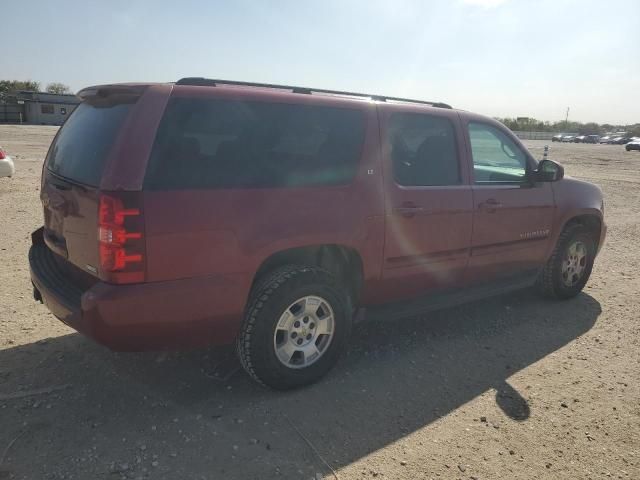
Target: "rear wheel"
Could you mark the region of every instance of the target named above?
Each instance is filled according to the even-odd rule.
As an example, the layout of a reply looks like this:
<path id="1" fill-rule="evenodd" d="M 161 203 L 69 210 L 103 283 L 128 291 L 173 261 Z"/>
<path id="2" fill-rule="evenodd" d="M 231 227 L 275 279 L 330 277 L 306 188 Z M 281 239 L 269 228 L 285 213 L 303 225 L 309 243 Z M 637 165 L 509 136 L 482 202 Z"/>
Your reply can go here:
<path id="1" fill-rule="evenodd" d="M 596 247 L 594 239 L 590 231 L 580 224 L 574 224 L 565 228 L 560 237 L 552 255 L 543 270 L 538 280 L 538 287 L 542 294 L 551 298 L 565 299 L 574 297 L 583 289 L 590 276 L 592 270 L 596 252 Z"/>
<path id="2" fill-rule="evenodd" d="M 335 363 L 345 346 L 351 327 L 351 311 L 346 293 L 330 273 L 320 268 L 290 265 L 270 273 L 261 281 L 252 293 L 237 344 L 238 355 L 245 370 L 258 382 L 276 389 L 290 389 L 313 383 L 327 373 Z"/>

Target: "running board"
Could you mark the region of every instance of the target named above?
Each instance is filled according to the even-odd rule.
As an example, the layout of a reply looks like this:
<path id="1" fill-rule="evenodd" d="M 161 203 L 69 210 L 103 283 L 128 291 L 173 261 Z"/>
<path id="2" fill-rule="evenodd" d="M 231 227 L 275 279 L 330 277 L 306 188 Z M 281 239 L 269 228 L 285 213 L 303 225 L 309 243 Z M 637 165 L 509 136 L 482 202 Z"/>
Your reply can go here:
<path id="1" fill-rule="evenodd" d="M 491 284 L 430 294 L 417 299 L 367 307 L 363 317 L 367 320 L 394 320 L 411 317 L 437 310 L 449 308 L 458 305 L 472 302 L 528 288 L 534 285 L 538 274 L 537 270 L 524 276 L 512 277 Z"/>

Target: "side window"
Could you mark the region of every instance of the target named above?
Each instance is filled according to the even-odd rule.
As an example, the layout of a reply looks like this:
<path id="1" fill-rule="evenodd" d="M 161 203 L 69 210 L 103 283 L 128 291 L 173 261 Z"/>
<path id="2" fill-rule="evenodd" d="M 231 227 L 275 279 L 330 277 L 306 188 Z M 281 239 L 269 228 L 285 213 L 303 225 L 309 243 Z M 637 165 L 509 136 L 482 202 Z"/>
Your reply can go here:
<path id="1" fill-rule="evenodd" d="M 393 115 L 390 120 L 390 125 L 388 133 L 391 147 L 391 158 L 395 180 L 399 185 L 408 186 L 437 186 L 456 185 L 461 183 L 454 127 L 448 119 L 424 114 L 404 113 Z"/>
<path id="2" fill-rule="evenodd" d="M 364 114 L 361 110 L 326 107 L 258 102 L 174 98 L 170 102 L 158 130 L 145 178 L 145 187 L 154 190 L 178 189 L 239 188 L 275 188 L 349 184 L 355 177 L 364 139 Z"/>
<path id="3" fill-rule="evenodd" d="M 474 178 L 476 184 L 495 183 L 519 183 L 525 180 L 526 172 L 526 155 L 512 140 L 497 128 L 486 124 L 470 122 L 468 127 L 474 167 Z"/>

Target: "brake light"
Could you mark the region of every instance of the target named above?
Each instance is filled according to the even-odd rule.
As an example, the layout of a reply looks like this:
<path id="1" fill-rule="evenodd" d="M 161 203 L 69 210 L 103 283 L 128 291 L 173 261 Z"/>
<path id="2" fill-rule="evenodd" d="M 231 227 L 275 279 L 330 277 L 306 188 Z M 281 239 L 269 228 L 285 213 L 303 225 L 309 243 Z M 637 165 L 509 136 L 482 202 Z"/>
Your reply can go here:
<path id="1" fill-rule="evenodd" d="M 1 149 L 0 150 L 0 160 L 6 158 L 5 152 Z"/>
<path id="2" fill-rule="evenodd" d="M 143 228 L 141 213 L 141 209 L 124 204 L 123 197 L 131 204 L 135 194 L 119 194 L 118 196 L 108 195 L 101 195 L 99 204 L 98 221 L 98 238 L 101 276 L 106 280 L 118 283 L 127 283 L 144 281 L 144 253 Z"/>

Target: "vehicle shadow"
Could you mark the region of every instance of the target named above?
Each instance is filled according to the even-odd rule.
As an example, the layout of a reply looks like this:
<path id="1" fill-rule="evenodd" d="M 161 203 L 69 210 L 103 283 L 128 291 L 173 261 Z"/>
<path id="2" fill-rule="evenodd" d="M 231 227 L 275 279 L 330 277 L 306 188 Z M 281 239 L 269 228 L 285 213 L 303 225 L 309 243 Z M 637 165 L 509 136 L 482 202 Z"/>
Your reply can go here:
<path id="1" fill-rule="evenodd" d="M 602 310 L 598 302 L 586 293 L 566 302 L 545 301 L 525 291 L 429 314 L 427 318 L 388 322 L 363 322 L 355 327 L 350 349 L 329 376 L 317 384 L 294 392 L 273 392 L 257 386 L 240 370 L 229 349 L 166 354 L 115 354 L 75 334 L 0 351 L 0 451 L 16 438 L 0 467 L 0 478 L 10 473 L 29 478 L 60 478 L 73 472 L 75 478 L 94 478 L 116 474 L 122 477 L 181 478 L 313 478 L 316 472 L 329 473 L 302 436 L 337 470 L 432 423 L 487 391 L 495 391 L 496 404 L 507 417 L 495 420 L 524 422 L 532 415 L 526 393 L 516 391 L 508 382 L 510 376 L 557 350 L 591 329 Z M 68 385 L 60 390 L 17 398 L 31 389 Z"/>

